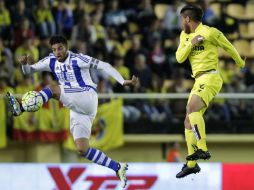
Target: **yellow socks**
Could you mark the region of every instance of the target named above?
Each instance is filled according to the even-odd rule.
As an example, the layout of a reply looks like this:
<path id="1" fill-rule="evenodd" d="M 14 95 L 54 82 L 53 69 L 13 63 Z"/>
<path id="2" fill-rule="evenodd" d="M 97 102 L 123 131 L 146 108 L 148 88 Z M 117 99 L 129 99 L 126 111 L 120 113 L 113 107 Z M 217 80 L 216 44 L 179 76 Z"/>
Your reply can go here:
<path id="1" fill-rule="evenodd" d="M 195 146 L 197 142 L 193 132 L 191 129 L 186 129 L 185 127 L 185 137 L 187 145 L 188 153 L 188 155 L 190 155 L 194 153 L 195 151 L 193 147 L 194 144 Z M 196 161 L 188 161 L 187 164 L 188 167 L 191 168 L 195 166 L 196 165 Z"/>
<path id="2" fill-rule="evenodd" d="M 188 115 L 190 121 L 191 127 L 192 125 L 192 130 L 196 138 L 197 142 L 197 144 L 198 148 L 204 150 L 202 151 L 207 151 L 206 141 L 205 124 L 202 113 L 200 112 L 194 112 Z"/>

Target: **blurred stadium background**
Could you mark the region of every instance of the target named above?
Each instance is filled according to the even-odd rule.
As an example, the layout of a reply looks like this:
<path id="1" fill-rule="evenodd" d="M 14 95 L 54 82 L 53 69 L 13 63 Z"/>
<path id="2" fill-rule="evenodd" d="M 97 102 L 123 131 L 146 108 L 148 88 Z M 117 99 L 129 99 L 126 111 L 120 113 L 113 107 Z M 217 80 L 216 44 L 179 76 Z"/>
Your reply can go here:
<path id="1" fill-rule="evenodd" d="M 92 73 L 100 94 L 98 115 L 94 123 L 91 144 L 103 150 L 114 159 L 123 162 L 130 162 L 129 185 L 126 189 L 201 189 L 222 190 L 254 189 L 254 100 L 254 0 L 238 0 L 234 1 L 224 0 L 195 0 L 189 1 L 171 0 L 46 0 L 0 0 L 0 149 L 0 190 L 33 189 L 47 190 L 96 189 L 118 189 L 118 183 L 113 173 L 107 169 L 87 163 L 75 153 L 71 137 L 68 132 L 69 125 L 68 110 L 64 109 L 60 103 L 52 100 L 37 113 L 26 113 L 17 118 L 13 118 L 8 111 L 4 95 L 9 90 L 20 96 L 28 90 L 39 90 L 53 81 L 51 74 L 47 73 L 36 74 L 32 76 L 23 76 L 16 57 L 25 54 L 31 54 L 37 61 L 52 52 L 47 41 L 51 35 L 58 33 L 67 36 L 71 51 L 87 54 L 110 63 L 127 79 L 136 74 L 140 79 L 140 86 L 133 88 L 123 88 L 103 73 Z M 188 63 L 177 65 L 175 57 L 181 26 L 178 12 L 186 2 L 196 2 L 204 8 L 204 23 L 219 28 L 236 47 L 242 57 L 247 57 L 246 68 L 244 72 L 239 71 L 232 60 L 224 51 L 220 49 L 220 72 L 224 81 L 223 89 L 205 114 L 208 146 L 212 154 L 211 160 L 201 164 L 202 170 L 200 174 L 189 176 L 182 180 L 176 180 L 175 175 L 181 168 L 186 155 L 183 120 L 185 113 L 186 99 L 193 83 Z"/>

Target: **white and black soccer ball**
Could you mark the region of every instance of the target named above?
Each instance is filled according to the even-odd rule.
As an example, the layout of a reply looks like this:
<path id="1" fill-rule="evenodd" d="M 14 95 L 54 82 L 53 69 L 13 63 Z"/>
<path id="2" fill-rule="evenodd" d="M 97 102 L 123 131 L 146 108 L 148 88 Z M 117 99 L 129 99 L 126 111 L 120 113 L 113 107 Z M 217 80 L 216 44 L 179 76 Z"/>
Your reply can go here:
<path id="1" fill-rule="evenodd" d="M 25 111 L 30 112 L 34 112 L 40 109 L 40 108 L 43 104 L 43 100 L 41 95 L 36 91 L 30 91 L 26 93 L 22 96 L 22 106 Z"/>

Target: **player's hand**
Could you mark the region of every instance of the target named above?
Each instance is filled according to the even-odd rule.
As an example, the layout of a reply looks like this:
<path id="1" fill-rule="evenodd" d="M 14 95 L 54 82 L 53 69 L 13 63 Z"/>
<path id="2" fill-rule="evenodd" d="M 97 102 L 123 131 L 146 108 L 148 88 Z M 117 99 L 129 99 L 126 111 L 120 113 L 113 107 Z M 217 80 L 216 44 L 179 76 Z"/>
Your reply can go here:
<path id="1" fill-rule="evenodd" d="M 34 62 L 34 60 L 32 56 L 30 55 L 24 55 L 19 57 L 18 58 L 18 62 L 23 65 L 28 64 L 26 63 L 33 64 Z"/>
<path id="2" fill-rule="evenodd" d="M 34 60 L 33 56 L 32 56 L 28 54 L 27 57 L 27 63 L 30 64 L 34 64 L 35 61 Z"/>
<path id="3" fill-rule="evenodd" d="M 23 65 L 27 64 L 27 56 L 25 55 L 18 57 L 18 62 Z"/>
<path id="4" fill-rule="evenodd" d="M 136 86 L 137 85 L 139 81 L 138 77 L 137 77 L 133 75 L 131 80 L 125 80 L 123 84 L 123 86 L 131 86 L 129 85 Z"/>
<path id="5" fill-rule="evenodd" d="M 204 37 L 200 35 L 198 35 L 194 37 L 191 41 L 192 45 L 195 45 L 203 42 L 204 41 Z"/>
<path id="6" fill-rule="evenodd" d="M 241 71 L 246 71 L 246 67 L 245 67 L 246 65 L 246 61 L 247 57 L 245 57 L 243 61 L 244 62 L 239 65 L 239 62 L 238 65 L 239 66 Z"/>

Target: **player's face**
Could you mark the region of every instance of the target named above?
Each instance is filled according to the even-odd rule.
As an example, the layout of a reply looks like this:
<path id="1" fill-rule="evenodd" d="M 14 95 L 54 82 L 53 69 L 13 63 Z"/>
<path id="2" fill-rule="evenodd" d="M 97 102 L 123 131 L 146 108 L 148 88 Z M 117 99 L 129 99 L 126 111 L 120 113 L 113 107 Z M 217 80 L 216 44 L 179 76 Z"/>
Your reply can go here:
<path id="1" fill-rule="evenodd" d="M 58 61 L 63 62 L 67 56 L 67 49 L 66 45 L 65 45 L 61 43 L 57 43 L 52 45 L 52 49 L 53 53 Z"/>
<path id="2" fill-rule="evenodd" d="M 190 18 L 187 16 L 183 17 L 185 16 L 181 15 L 182 29 L 183 29 L 185 33 L 189 34 L 190 32 L 190 28 L 189 24 Z"/>

